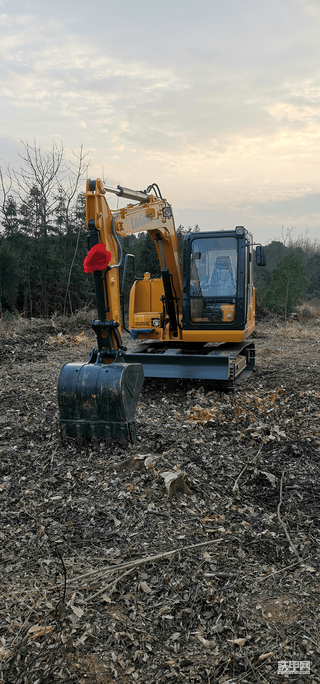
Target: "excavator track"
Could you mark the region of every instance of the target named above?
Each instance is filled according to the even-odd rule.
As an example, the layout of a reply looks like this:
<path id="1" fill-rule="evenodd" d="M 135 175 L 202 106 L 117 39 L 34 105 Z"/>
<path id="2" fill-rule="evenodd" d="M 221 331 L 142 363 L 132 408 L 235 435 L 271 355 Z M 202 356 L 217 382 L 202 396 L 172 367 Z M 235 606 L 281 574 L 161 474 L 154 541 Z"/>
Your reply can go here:
<path id="1" fill-rule="evenodd" d="M 210 385 L 221 390 L 232 390 L 239 381 L 248 377 L 253 371 L 255 360 L 255 349 L 253 341 L 237 344 L 224 344 L 213 348 L 204 346 L 201 350 L 191 353 L 190 347 L 184 347 L 178 344 L 174 347 L 159 344 L 145 345 L 141 348 L 133 352 L 125 354 L 125 363 L 141 363 L 145 378 L 163 378 L 210 381 Z"/>

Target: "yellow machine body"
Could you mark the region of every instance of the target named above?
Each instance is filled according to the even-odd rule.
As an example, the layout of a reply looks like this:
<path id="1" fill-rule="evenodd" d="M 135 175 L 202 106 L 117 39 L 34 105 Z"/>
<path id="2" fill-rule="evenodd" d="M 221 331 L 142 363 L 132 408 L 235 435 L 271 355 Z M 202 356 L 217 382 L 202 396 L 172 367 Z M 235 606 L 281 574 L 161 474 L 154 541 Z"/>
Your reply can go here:
<path id="1" fill-rule="evenodd" d="M 151 377 L 211 380 L 227 388 L 232 387 L 237 377 L 251 371 L 254 365 L 254 344 L 248 340 L 255 327 L 255 293 L 253 285 L 253 238 L 241 225 L 230 231 L 190 232 L 185 236 L 183 269 L 180 262 L 178 243 L 171 206 L 161 195 L 158 185 L 154 184 L 145 191 L 135 191 L 120 186 L 106 189 L 99 179 L 95 181 L 88 180 L 86 190 L 86 219 L 90 249 L 101 243 L 111 255 L 109 267 L 94 272 L 98 319 L 91 323 L 97 337 L 97 348 L 93 349 L 88 364 L 66 364 L 60 373 L 59 384 L 60 420 L 62 431 L 66 436 L 105 439 L 135 439 L 134 412 L 144 377 Z M 131 289 L 128 305 L 129 331 L 140 347 L 129 353 L 122 343 L 121 331 L 125 325 L 123 294 L 120 290 L 119 269 L 122 262 L 121 238 L 146 230 L 155 244 L 159 262 L 161 278 L 150 278 L 147 265 L 143 278 L 136 279 Z M 111 210 L 105 196 L 108 191 L 131 201 L 128 205 L 115 211 Z M 259 248 L 259 264 L 264 265 L 263 248 Z"/>
<path id="2" fill-rule="evenodd" d="M 165 342 L 175 342 L 179 340 L 186 342 L 239 343 L 246 339 L 253 333 L 255 326 L 255 292 L 254 287 L 251 299 L 245 328 L 241 330 L 231 330 L 227 327 L 222 330 L 184 330 L 182 326 L 182 313 L 179 318 L 180 326 L 178 330 L 178 335 L 174 336 L 168 325 L 163 329 L 163 314 L 161 305 L 161 299 L 164 295 L 162 279 L 150 279 L 150 273 L 146 273 L 143 280 L 137 280 L 131 288 L 129 303 L 129 329 L 134 330 L 151 328 L 147 338 Z M 221 304 L 222 322 L 227 324 L 235 318 L 235 304 Z M 201 313 L 197 319 L 197 303 L 193 305 L 195 310 L 193 317 L 195 323 L 204 322 Z M 138 335 L 136 339 L 142 339 L 146 337 L 146 333 Z M 159 324 L 155 327 L 153 322 L 159 320 Z"/>

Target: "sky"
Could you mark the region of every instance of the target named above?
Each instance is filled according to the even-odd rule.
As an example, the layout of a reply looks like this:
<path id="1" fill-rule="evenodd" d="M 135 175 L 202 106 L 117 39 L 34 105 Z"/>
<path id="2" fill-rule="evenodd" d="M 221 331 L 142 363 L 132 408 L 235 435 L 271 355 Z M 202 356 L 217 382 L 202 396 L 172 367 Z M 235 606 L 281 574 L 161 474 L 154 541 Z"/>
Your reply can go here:
<path id="1" fill-rule="evenodd" d="M 67 158 L 83 144 L 90 160 L 89 178 L 104 177 L 108 185 L 144 189 L 155 181 L 173 207 L 176 224 L 188 227 L 198 224 L 201 230 L 227 230 L 243 224 L 263 245 L 286 236 L 306 236 L 312 241 L 320 236 L 320 0 L 119 0 L 96 0 L 90 4 L 87 0 L 33 0 L 16 3 L 0 0 L 0 166 L 10 163 L 18 169 L 21 140 L 34 141 L 46 151 L 55 142 L 64 146 Z M 116 207 L 116 198 L 110 201 L 111 209 Z"/>

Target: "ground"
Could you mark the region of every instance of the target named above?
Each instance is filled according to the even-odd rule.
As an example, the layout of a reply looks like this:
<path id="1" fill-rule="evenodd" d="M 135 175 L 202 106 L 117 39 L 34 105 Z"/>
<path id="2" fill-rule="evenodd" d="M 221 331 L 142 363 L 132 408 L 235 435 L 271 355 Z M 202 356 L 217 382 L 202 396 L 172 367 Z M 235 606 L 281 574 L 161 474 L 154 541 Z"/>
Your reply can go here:
<path id="1" fill-rule="evenodd" d="M 62 442 L 59 434 L 56 388 L 60 367 L 67 361 L 86 360 L 95 338 L 80 316 L 73 320 L 21 321 L 0 325 L 1 355 L 0 382 L 1 413 L 0 500 L 2 555 L 0 569 L 0 683 L 48 684 L 54 682 L 86 684 L 189 682 L 234 684 L 240 682 L 320 682 L 320 523 L 319 519 L 320 423 L 320 318 L 281 324 L 274 318 L 258 325 L 256 336 L 256 371 L 234 394 L 222 394 L 202 385 L 175 381 L 145 381 L 137 411 L 137 443 L 127 446 L 115 443 Z"/>

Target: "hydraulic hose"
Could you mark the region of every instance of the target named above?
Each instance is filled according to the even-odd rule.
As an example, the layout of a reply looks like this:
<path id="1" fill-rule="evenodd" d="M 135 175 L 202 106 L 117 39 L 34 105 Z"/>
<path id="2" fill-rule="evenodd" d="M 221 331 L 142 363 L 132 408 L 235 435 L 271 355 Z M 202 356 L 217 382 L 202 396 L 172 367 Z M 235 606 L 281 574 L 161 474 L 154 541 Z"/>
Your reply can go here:
<path id="1" fill-rule="evenodd" d="M 115 214 L 112 219 L 112 232 L 118 246 L 120 254 L 119 262 L 116 264 L 110 266 L 109 269 L 118 268 L 121 266 L 123 255 L 123 251 L 122 246 L 116 233 L 114 225 L 115 221 L 116 217 L 117 219 L 118 214 Z"/>

